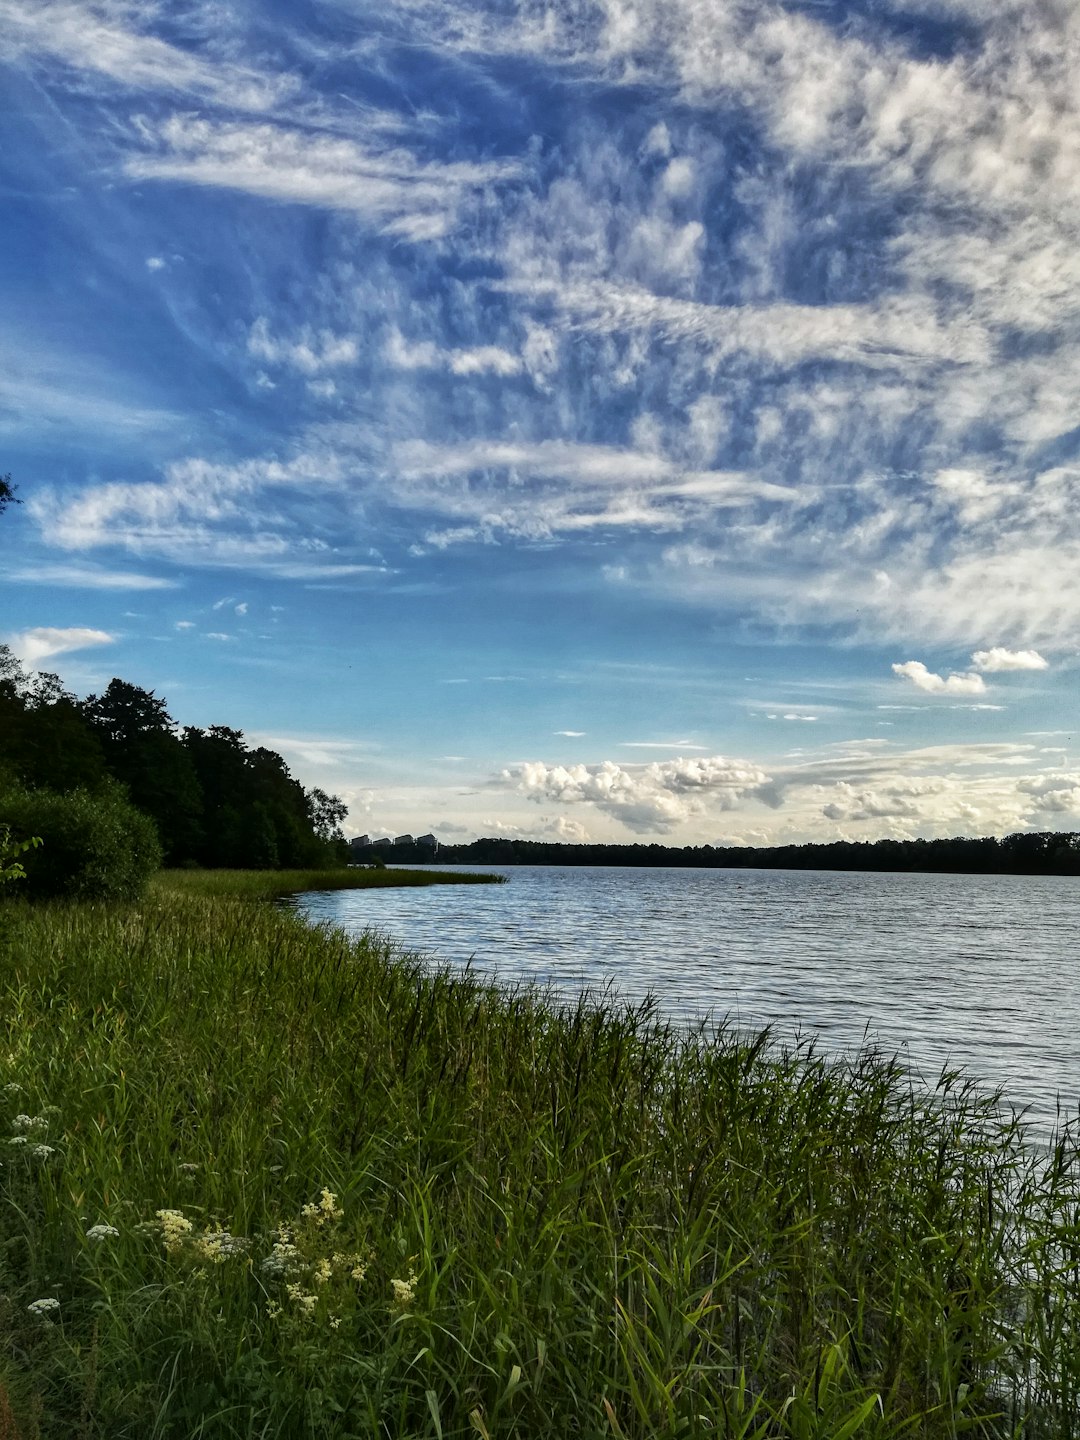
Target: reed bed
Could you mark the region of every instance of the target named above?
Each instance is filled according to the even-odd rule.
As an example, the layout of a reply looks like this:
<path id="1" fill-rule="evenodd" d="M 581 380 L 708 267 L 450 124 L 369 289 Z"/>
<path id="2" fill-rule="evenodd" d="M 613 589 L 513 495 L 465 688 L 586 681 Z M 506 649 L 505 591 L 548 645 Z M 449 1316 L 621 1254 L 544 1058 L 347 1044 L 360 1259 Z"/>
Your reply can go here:
<path id="1" fill-rule="evenodd" d="M 505 877 L 500 874 L 428 870 L 393 867 L 381 868 L 342 867 L 328 870 L 174 870 L 161 872 L 150 881 L 155 893 L 169 892 L 209 898 L 219 896 L 235 899 L 262 900 L 280 898 L 302 892 L 455 884 L 502 883 Z"/>
<path id="2" fill-rule="evenodd" d="M 983 1436 L 1067 1440 L 1080 1433 L 1080 1182 L 1075 1135 L 1066 1127 L 1049 1148 L 1027 1143 L 1020 1121 L 959 1074 L 944 1073 L 935 1089 L 917 1088 L 892 1058 L 867 1051 L 837 1065 L 803 1045 L 719 1027 L 690 1034 L 609 994 L 571 1004 L 431 967 L 279 909 L 161 882 L 139 906 L 9 906 L 0 966 L 0 1437 L 159 1440 L 229 1437 L 522 1437 L 727 1437 L 736 1440 Z"/>

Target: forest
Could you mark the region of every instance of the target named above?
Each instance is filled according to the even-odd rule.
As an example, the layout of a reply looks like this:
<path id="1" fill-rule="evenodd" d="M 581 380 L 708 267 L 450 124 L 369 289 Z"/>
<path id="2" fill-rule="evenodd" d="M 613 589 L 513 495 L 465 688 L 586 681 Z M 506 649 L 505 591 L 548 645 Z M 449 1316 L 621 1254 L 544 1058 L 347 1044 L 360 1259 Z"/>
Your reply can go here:
<path id="1" fill-rule="evenodd" d="M 314 868 L 345 863 L 345 846 L 341 825 L 347 812 L 345 803 L 317 788 L 305 790 L 276 751 L 246 744 L 242 731 L 223 725 L 177 727 L 162 697 L 115 677 L 102 692 L 81 700 L 65 689 L 58 675 L 26 672 L 9 648 L 0 645 L 0 821 L 17 833 L 19 812 L 43 812 L 60 796 L 76 797 L 85 808 L 116 814 L 119 796 L 152 822 L 163 863 L 169 867 L 198 866 L 221 868 Z"/>
<path id="2" fill-rule="evenodd" d="M 1002 837 L 960 837 L 936 839 L 889 839 L 796 844 L 771 847 L 717 846 L 670 847 L 657 844 L 574 844 L 491 837 L 465 844 L 438 847 L 439 864 L 552 865 L 603 865 L 644 867 L 745 868 L 1032 874 L 1080 874 L 1080 832 L 1021 832 Z M 394 847 L 395 859 L 422 859 Z M 367 858 L 354 851 L 356 860 Z"/>

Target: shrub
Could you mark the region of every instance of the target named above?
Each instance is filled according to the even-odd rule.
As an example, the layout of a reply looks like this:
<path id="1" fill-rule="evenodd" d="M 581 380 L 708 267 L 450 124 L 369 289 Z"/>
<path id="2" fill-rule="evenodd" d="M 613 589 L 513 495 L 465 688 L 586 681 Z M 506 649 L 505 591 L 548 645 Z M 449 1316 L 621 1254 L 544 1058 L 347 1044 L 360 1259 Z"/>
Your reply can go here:
<path id="1" fill-rule="evenodd" d="M 25 854 L 26 893 L 30 898 L 64 896 L 83 899 L 125 899 L 138 897 L 151 873 L 160 867 L 162 853 L 153 821 L 133 807 L 118 786 L 110 786 L 94 793 L 79 789 L 66 794 L 12 787 L 0 794 L 0 827 L 8 827 L 16 841 L 39 836 L 43 846 Z"/>

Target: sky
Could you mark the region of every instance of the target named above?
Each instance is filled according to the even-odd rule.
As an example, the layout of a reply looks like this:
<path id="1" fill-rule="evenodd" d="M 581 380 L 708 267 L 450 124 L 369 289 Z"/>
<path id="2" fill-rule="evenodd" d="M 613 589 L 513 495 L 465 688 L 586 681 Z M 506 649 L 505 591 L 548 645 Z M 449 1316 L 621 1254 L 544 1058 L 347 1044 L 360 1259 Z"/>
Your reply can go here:
<path id="1" fill-rule="evenodd" d="M 0 463 L 24 502 L 0 518 L 0 641 L 83 696 L 118 676 L 164 696 L 178 724 L 227 724 L 283 754 L 298 779 L 349 801 L 348 833 L 749 844 L 1080 829 L 1080 766 L 1074 729 L 1080 660 L 1080 14 L 1073 0 L 92 0 L 0 0 Z"/>

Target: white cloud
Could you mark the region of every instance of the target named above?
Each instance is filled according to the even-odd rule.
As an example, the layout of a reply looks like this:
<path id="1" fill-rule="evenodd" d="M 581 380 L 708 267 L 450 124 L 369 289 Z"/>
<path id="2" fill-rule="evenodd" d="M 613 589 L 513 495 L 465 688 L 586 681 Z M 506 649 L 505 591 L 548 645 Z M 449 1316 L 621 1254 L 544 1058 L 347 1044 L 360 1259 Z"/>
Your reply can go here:
<path id="1" fill-rule="evenodd" d="M 326 329 L 316 332 L 307 326 L 296 339 L 284 340 L 271 336 L 268 318 L 260 316 L 253 324 L 249 333 L 247 347 L 249 354 L 269 364 L 282 365 L 313 377 L 327 369 L 354 365 L 359 357 L 359 345 L 356 336 L 334 334 Z"/>
<path id="2" fill-rule="evenodd" d="M 558 736 L 569 738 L 581 738 L 585 736 L 587 732 L 572 730 L 560 730 L 552 733 Z"/>
<path id="3" fill-rule="evenodd" d="M 532 539 L 586 532 L 603 527 L 634 528 L 658 531 L 691 528 L 716 511 L 763 502 L 790 502 L 798 498 L 796 491 L 741 472 L 689 470 L 653 451 L 555 441 L 523 442 L 480 440 L 468 443 L 436 445 L 425 441 L 404 442 L 394 447 L 387 497 L 401 507 L 438 514 L 455 523 L 448 529 L 429 531 L 426 543 L 439 547 L 494 538 L 500 533 Z"/>
<path id="4" fill-rule="evenodd" d="M 75 72 L 96 75 L 123 89 L 187 95 L 242 110 L 265 111 L 294 93 L 297 83 L 289 77 L 266 74 L 223 58 L 172 45 L 141 30 L 139 22 L 152 17 L 155 7 L 107 0 L 37 0 L 30 6 L 19 0 L 0 0 L 0 58 L 10 61 L 57 60 Z"/>
<path id="5" fill-rule="evenodd" d="M 952 673 L 946 678 L 929 670 L 922 662 L 908 661 L 903 663 L 894 663 L 892 667 L 894 673 L 900 677 L 909 680 L 915 687 L 928 693 L 939 694 L 976 694 L 985 692 L 985 683 L 980 675 L 973 673 L 962 674 Z"/>
<path id="6" fill-rule="evenodd" d="M 507 377 L 519 374 L 525 369 L 525 361 L 519 356 L 499 346 L 490 345 L 467 348 L 442 348 L 430 340 L 410 344 L 395 326 L 390 332 L 384 347 L 384 354 L 388 363 L 396 369 L 409 370 L 425 370 L 444 369 L 457 376 L 488 374 Z"/>
<path id="7" fill-rule="evenodd" d="M 155 179 L 243 191 L 276 201 L 348 212 L 387 235 L 418 242 L 439 239 L 457 227 L 466 202 L 477 200 L 487 188 L 513 180 L 520 174 L 516 164 L 506 161 L 440 163 L 425 161 L 403 147 L 394 148 L 282 126 L 220 122 L 178 114 L 159 124 L 145 119 L 139 127 L 145 150 L 128 157 L 123 168 L 131 179 Z"/>
<path id="8" fill-rule="evenodd" d="M 83 627 L 58 628 L 54 627 L 35 627 L 9 637 L 10 649 L 27 665 L 33 667 L 43 660 L 58 654 L 114 643 L 116 637 L 102 630 Z"/>
<path id="9" fill-rule="evenodd" d="M 148 270 L 152 272 L 158 271 L 165 268 L 166 262 L 162 257 L 158 256 L 147 257 L 145 264 Z"/>
<path id="10" fill-rule="evenodd" d="M 767 781 L 767 774 L 751 763 L 718 756 L 699 759 L 679 759 L 626 768 L 608 760 L 594 765 L 548 766 L 542 762 L 529 762 L 503 773 L 503 779 L 535 803 L 587 804 L 612 817 L 632 831 L 642 834 L 668 834 L 694 815 L 733 809 L 739 801 Z"/>
<path id="11" fill-rule="evenodd" d="M 976 651 L 972 656 L 972 662 L 979 671 L 988 673 L 1010 671 L 1040 671 L 1048 668 L 1048 662 L 1035 650 L 1012 651 L 1004 647 L 996 646 L 988 650 Z"/>
<path id="12" fill-rule="evenodd" d="M 110 571 L 75 565 L 54 565 L 44 564 L 30 568 L 5 571 L 5 579 L 18 583 L 44 584 L 72 588 L 128 590 L 162 590 L 176 588 L 176 580 L 125 571 Z"/>
<path id="13" fill-rule="evenodd" d="M 294 578 L 329 578 L 377 572 L 385 567 L 342 562 L 324 540 L 305 532 L 288 510 L 288 499 L 335 492 L 342 485 L 343 464 L 333 453 L 300 454 L 285 462 L 270 458 L 225 465 L 194 458 L 169 464 L 162 480 L 138 483 L 108 482 L 73 492 L 42 489 L 26 505 L 49 544 L 73 551 L 119 546 L 139 555 L 158 555 L 175 563 L 257 570 Z"/>

